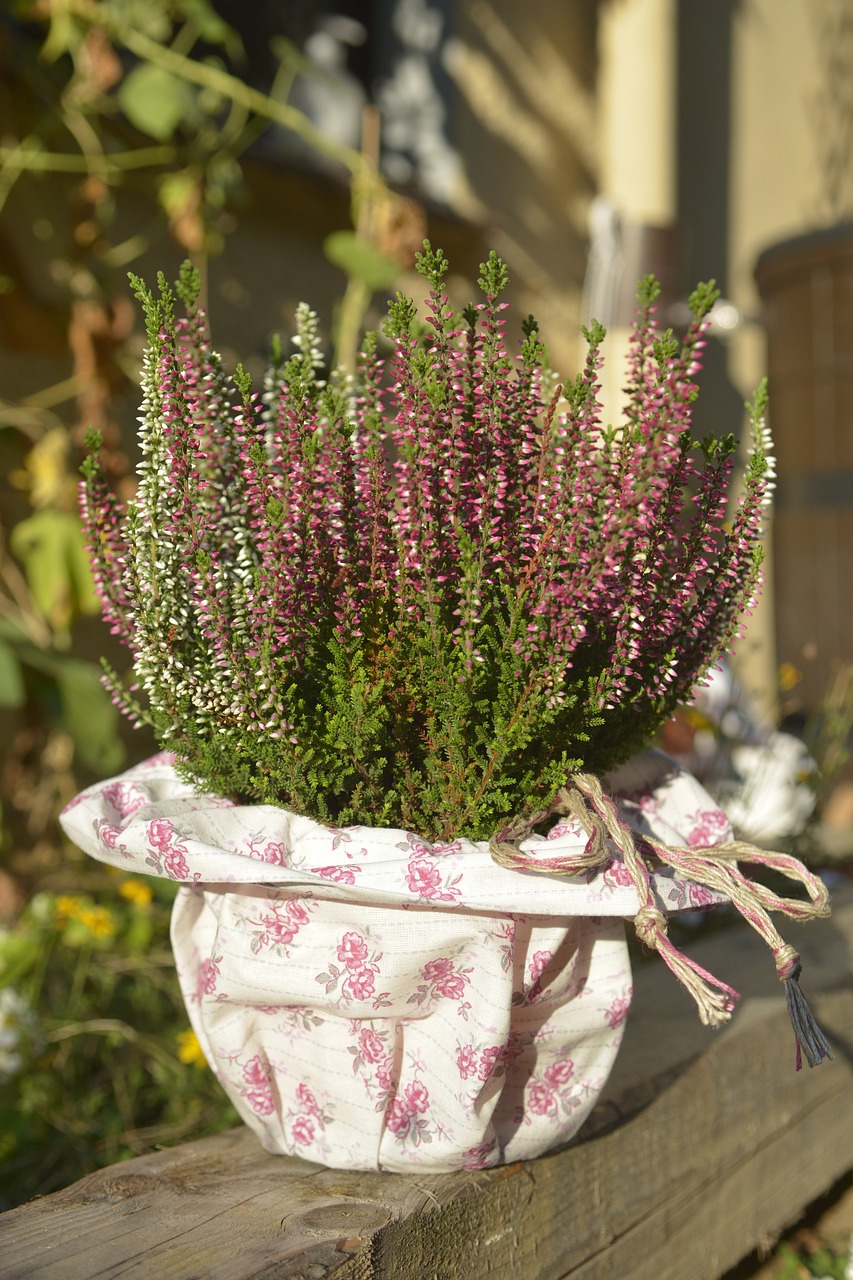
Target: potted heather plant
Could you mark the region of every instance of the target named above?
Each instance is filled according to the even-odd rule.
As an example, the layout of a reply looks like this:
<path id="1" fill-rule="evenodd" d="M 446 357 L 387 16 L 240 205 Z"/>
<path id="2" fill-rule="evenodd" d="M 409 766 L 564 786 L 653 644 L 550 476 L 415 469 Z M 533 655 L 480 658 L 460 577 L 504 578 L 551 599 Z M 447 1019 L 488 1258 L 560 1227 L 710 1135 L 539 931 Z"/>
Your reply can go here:
<path id="1" fill-rule="evenodd" d="M 383 337 L 367 335 L 356 372 L 325 375 L 316 315 L 300 306 L 291 355 L 277 342 L 260 395 L 240 367 L 231 379 L 210 346 L 194 271 L 185 267 L 174 291 L 160 277 L 158 297 L 134 279 L 147 321 L 138 494 L 122 508 L 108 490 L 94 449 L 84 468 L 83 509 L 104 616 L 133 654 L 134 685 L 105 669 L 115 701 L 132 720 L 153 726 L 162 754 L 77 798 L 64 816 L 67 831 L 95 857 L 184 882 L 173 917 L 173 943 L 189 1014 L 212 1068 L 266 1147 L 352 1168 L 476 1168 L 535 1155 L 574 1133 L 593 1104 L 615 1056 L 631 992 L 622 918 L 627 915 L 693 994 L 706 1023 L 728 1018 L 736 993 L 682 957 L 666 936 L 666 912 L 731 899 L 772 944 L 809 1062 L 829 1052 L 801 1001 L 796 954 L 782 943 L 764 909 L 825 915 L 825 890 L 799 863 L 729 842 L 727 822 L 694 781 L 656 754 L 636 754 L 732 642 L 759 584 L 761 519 L 770 477 L 763 387 L 750 406 L 753 442 L 741 499 L 726 523 L 736 446 L 732 435 L 694 442 L 689 422 L 712 287 L 701 285 L 692 298 L 693 321 L 681 340 L 655 325 L 656 282 L 642 282 L 622 424 L 602 424 L 597 395 L 603 328 L 591 325 L 585 366 L 571 385 L 555 386 L 534 319 L 527 320 L 518 355 L 508 354 L 504 333 L 505 266 L 493 253 L 482 267 L 482 301 L 454 316 L 443 291 L 447 260 L 426 243 L 417 265 L 430 286 L 425 327 L 407 297 L 391 302 Z M 810 902 L 782 899 L 745 879 L 734 858 L 770 861 L 805 883 Z"/>

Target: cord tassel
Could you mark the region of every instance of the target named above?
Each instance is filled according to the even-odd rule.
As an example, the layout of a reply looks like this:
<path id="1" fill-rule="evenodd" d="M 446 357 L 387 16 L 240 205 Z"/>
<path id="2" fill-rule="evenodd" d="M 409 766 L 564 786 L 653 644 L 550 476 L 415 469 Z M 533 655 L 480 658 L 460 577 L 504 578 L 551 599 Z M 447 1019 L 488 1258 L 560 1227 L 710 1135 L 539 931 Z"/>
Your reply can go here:
<path id="1" fill-rule="evenodd" d="M 829 1044 L 815 1019 L 808 1002 L 799 984 L 801 969 L 800 958 L 792 947 L 787 946 L 774 953 L 778 973 L 785 987 L 788 1012 L 796 1039 L 796 1070 L 802 1069 L 802 1057 L 804 1053 L 810 1067 L 818 1066 L 826 1058 L 832 1060 L 833 1056 Z"/>

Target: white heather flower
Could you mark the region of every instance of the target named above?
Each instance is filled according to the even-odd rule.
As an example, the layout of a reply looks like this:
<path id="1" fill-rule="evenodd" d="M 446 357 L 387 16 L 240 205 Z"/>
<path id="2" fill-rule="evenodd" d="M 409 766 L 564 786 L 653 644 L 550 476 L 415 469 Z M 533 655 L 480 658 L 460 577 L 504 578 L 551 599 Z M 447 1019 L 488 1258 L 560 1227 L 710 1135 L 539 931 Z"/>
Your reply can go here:
<path id="1" fill-rule="evenodd" d="M 21 1051 L 28 1041 L 32 1041 L 36 1028 L 36 1020 L 27 1000 L 12 988 L 1 988 L 0 993 L 0 1081 L 9 1080 L 21 1071 L 23 1064 L 23 1055 Z"/>

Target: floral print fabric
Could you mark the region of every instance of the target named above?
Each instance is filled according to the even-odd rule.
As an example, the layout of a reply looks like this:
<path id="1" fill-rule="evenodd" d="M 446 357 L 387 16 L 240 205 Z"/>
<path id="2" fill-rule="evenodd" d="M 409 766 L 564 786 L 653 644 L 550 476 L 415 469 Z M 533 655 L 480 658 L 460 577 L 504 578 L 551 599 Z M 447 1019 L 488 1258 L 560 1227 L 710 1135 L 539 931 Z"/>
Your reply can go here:
<path id="1" fill-rule="evenodd" d="M 622 918 L 637 911 L 636 896 L 617 857 L 598 873 L 559 878 L 511 871 L 495 866 L 485 844 L 461 840 L 435 845 L 410 832 L 378 828 L 331 829 L 273 806 L 240 806 L 195 792 L 179 779 L 164 753 L 79 796 L 62 815 L 66 833 L 89 854 L 124 869 L 182 881 L 171 930 L 177 968 L 191 1021 L 210 1064 L 245 1121 L 270 1151 L 298 1155 L 340 1168 L 448 1171 L 531 1158 L 573 1136 L 590 1112 L 613 1064 L 630 1001 L 631 981 Z M 725 821 L 696 782 L 651 752 L 608 780 L 631 824 L 673 844 L 726 838 Z M 661 908 L 678 911 L 718 900 L 670 872 L 653 878 Z M 573 822 L 558 821 L 548 834 L 523 844 L 545 856 L 586 839 Z"/>

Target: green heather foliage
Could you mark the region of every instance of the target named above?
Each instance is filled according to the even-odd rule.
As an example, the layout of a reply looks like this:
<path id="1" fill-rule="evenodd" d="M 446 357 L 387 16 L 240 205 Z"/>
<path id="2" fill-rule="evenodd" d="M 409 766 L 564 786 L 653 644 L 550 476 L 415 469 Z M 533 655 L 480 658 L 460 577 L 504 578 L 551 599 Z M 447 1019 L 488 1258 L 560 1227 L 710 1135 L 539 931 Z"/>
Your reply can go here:
<path id="1" fill-rule="evenodd" d="M 117 703 L 136 721 L 148 721 L 184 776 L 203 788 L 247 802 L 274 802 L 328 824 L 400 826 L 434 839 L 490 837 L 512 815 L 546 805 L 574 770 L 605 772 L 640 748 L 733 640 L 759 580 L 761 511 L 770 483 L 762 387 L 751 407 L 754 442 L 740 505 L 726 523 L 736 446 L 732 435 L 693 442 L 689 419 L 714 285 L 700 286 L 691 300 L 694 320 L 681 339 L 655 325 L 656 281 L 641 282 L 623 422 L 602 426 L 598 398 L 602 326 L 589 326 L 587 362 L 575 380 L 548 397 L 544 350 L 535 320 L 527 319 L 517 356 L 506 352 L 503 316 L 507 269 L 493 252 L 481 269 L 482 300 L 454 316 L 443 290 L 448 261 L 426 243 L 418 267 L 431 285 L 426 325 L 403 295 L 391 302 L 383 335 L 366 335 L 357 371 L 325 376 L 316 315 L 300 306 L 291 355 L 276 341 L 261 395 L 241 368 L 230 378 L 210 346 L 193 271 L 185 267 L 174 291 L 160 276 L 157 296 L 134 279 L 148 322 L 138 493 L 123 509 L 108 490 L 94 449 L 84 468 L 83 509 L 104 616 L 133 653 L 136 684 L 128 689 L 112 670 L 106 676 Z"/>

